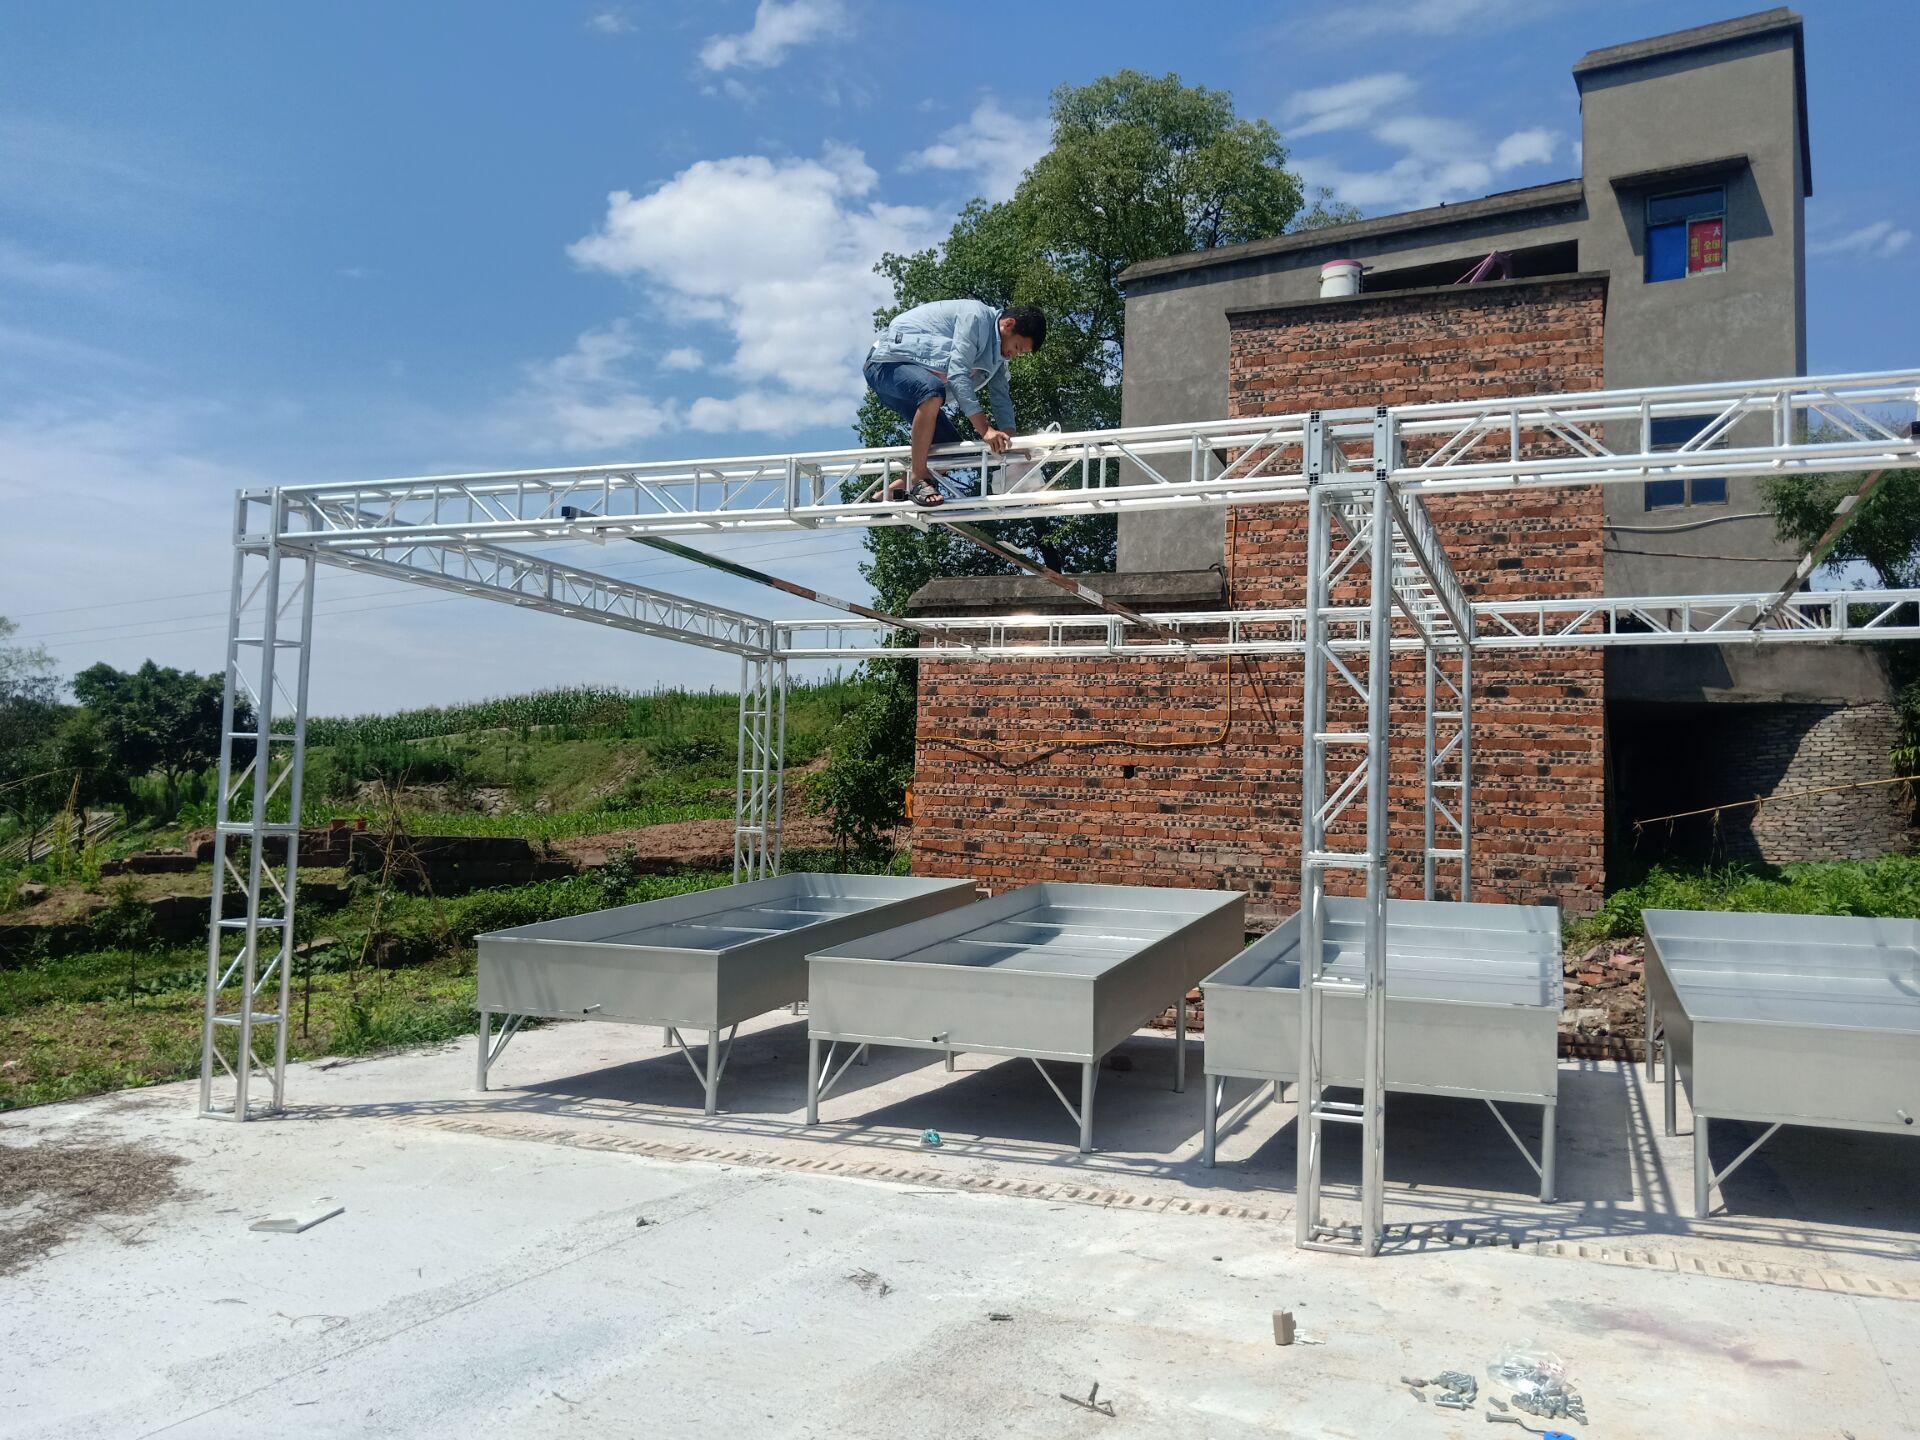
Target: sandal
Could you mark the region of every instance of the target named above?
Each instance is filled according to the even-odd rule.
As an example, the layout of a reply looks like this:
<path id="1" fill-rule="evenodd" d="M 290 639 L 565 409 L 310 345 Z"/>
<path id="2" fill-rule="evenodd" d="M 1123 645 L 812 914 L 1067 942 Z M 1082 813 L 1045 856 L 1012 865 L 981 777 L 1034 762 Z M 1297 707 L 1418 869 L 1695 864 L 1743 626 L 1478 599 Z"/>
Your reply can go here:
<path id="1" fill-rule="evenodd" d="M 913 503 L 924 508 L 933 508 L 945 503 L 945 497 L 936 484 L 930 479 L 923 478 L 914 482 L 909 493 L 909 497 Z"/>

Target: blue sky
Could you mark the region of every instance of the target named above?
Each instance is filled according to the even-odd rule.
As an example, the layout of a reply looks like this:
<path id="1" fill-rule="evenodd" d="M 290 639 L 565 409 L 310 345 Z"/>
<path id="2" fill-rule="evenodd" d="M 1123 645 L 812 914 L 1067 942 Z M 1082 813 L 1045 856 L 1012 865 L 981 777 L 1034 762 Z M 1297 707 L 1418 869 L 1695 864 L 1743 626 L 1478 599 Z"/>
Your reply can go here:
<path id="1" fill-rule="evenodd" d="M 235 487 L 463 469 L 828 447 L 847 443 L 879 253 L 932 242 L 971 194 L 1003 195 L 1044 145 L 1047 92 L 1128 65 L 1232 91 L 1241 112 L 1279 125 L 1301 173 L 1376 214 L 1574 175 L 1579 116 L 1569 68 L 1584 50 L 1743 13 L 1738 0 L 1359 0 L 1339 6 L 1276 4 L 1163 4 L 911 6 L 865 0 L 704 3 L 121 4 L 19 0 L 0 13 L 0 608 L 71 671 L 98 660 L 219 668 L 229 500 Z M 1817 371 L 1912 366 L 1920 220 L 1906 0 L 1812 0 L 1805 5 L 1816 192 L 1808 209 L 1810 366 Z M 323 573 L 312 700 L 319 711 L 381 709 L 568 683 L 733 685 L 732 664 L 683 648 Z M 848 593 L 858 540 L 743 542 L 740 558 Z M 659 556 L 597 551 L 595 565 L 769 613 L 795 614 L 794 603 L 683 572 Z"/>

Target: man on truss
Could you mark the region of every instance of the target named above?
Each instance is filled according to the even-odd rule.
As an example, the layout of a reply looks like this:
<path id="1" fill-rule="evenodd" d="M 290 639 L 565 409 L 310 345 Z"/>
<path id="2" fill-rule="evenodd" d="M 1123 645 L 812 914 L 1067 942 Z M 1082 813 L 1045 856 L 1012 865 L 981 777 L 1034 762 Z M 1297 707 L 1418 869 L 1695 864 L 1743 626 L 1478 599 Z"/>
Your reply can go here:
<path id="1" fill-rule="evenodd" d="M 978 300 L 952 300 L 925 304 L 902 312 L 871 345 L 864 367 L 864 379 L 883 405 L 911 423 L 911 458 L 908 476 L 889 483 L 888 497 L 936 507 L 945 500 L 927 458 L 932 445 L 960 443 L 961 437 L 944 408 L 948 402 L 968 417 L 981 440 L 996 453 L 1004 453 L 1011 445 L 1014 417 L 1008 382 L 1008 359 L 1037 350 L 1044 341 L 1047 323 L 1043 310 L 1026 304 L 1001 310 Z"/>

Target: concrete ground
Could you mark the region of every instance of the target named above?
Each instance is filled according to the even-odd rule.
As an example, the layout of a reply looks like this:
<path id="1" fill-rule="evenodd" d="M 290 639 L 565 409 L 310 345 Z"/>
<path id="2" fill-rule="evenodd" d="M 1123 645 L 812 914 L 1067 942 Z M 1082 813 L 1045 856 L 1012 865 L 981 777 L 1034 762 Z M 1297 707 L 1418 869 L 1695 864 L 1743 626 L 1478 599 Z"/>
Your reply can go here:
<path id="1" fill-rule="evenodd" d="M 0 1286 L 0 1436 L 404 1436 L 932 1436 L 1465 1437 L 1488 1433 L 1486 1364 L 1501 1346 L 1522 1341 L 1563 1355 L 1592 1418 L 1574 1436 L 1892 1437 L 1920 1434 L 1920 1146 L 1900 1138 L 1785 1130 L 1728 1184 L 1721 1215 L 1690 1220 L 1690 1138 L 1659 1135 L 1657 1097 L 1637 1071 L 1605 1063 L 1562 1068 L 1560 1203 L 1535 1204 L 1532 1175 L 1483 1105 L 1395 1096 L 1388 1131 L 1392 1251 L 1373 1262 L 1292 1248 L 1293 1107 L 1268 1103 L 1201 1169 L 1198 1045 L 1186 1094 L 1171 1092 L 1172 1040 L 1143 1032 L 1100 1083 L 1094 1156 L 1076 1154 L 1073 1127 L 1029 1062 L 965 1056 L 952 1076 L 929 1053 L 877 1051 L 825 1104 L 821 1129 L 803 1127 L 804 1024 L 782 1013 L 742 1033 L 710 1121 L 687 1063 L 650 1028 L 568 1023 L 520 1034 L 495 1068 L 493 1093 L 472 1092 L 472 1045 L 290 1070 L 288 1115 L 239 1127 L 194 1119 L 192 1087 L 173 1086 L 20 1113 L 0 1123 L 0 1145 L 135 1143 L 180 1156 L 180 1195 L 138 1215 L 94 1219 Z M 1398 1382 L 1452 1368 L 1479 1375 L 1484 1397 L 1469 1414 L 1442 1412 Z M 254 1218 L 337 1204 L 346 1212 L 299 1235 L 252 1232 Z M 1270 1313 L 1281 1307 L 1316 1344 L 1273 1345 Z M 1744 1126 L 1715 1129 L 1717 1164 L 1745 1148 Z M 1097 1383 L 1112 1417 L 1070 1403 Z M 1531 1142 L 1538 1122 L 1516 1108 L 1514 1126 Z M 1331 1168 L 1352 1174 L 1352 1144 Z"/>

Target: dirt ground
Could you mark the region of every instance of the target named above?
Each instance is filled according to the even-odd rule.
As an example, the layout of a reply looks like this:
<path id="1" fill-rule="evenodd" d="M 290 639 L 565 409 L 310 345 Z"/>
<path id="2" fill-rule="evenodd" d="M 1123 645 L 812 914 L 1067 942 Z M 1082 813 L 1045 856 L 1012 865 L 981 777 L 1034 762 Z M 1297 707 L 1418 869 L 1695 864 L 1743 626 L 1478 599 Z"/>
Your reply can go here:
<path id="1" fill-rule="evenodd" d="M 41 1138 L 27 1144 L 0 1141 L 0 1276 L 19 1271 L 56 1248 L 90 1221 L 137 1217 L 182 1194 L 175 1172 L 184 1160 L 147 1143 L 112 1141 L 81 1133 L 59 1140 Z M 115 1231 L 125 1243 L 137 1242 L 139 1225 Z"/>

